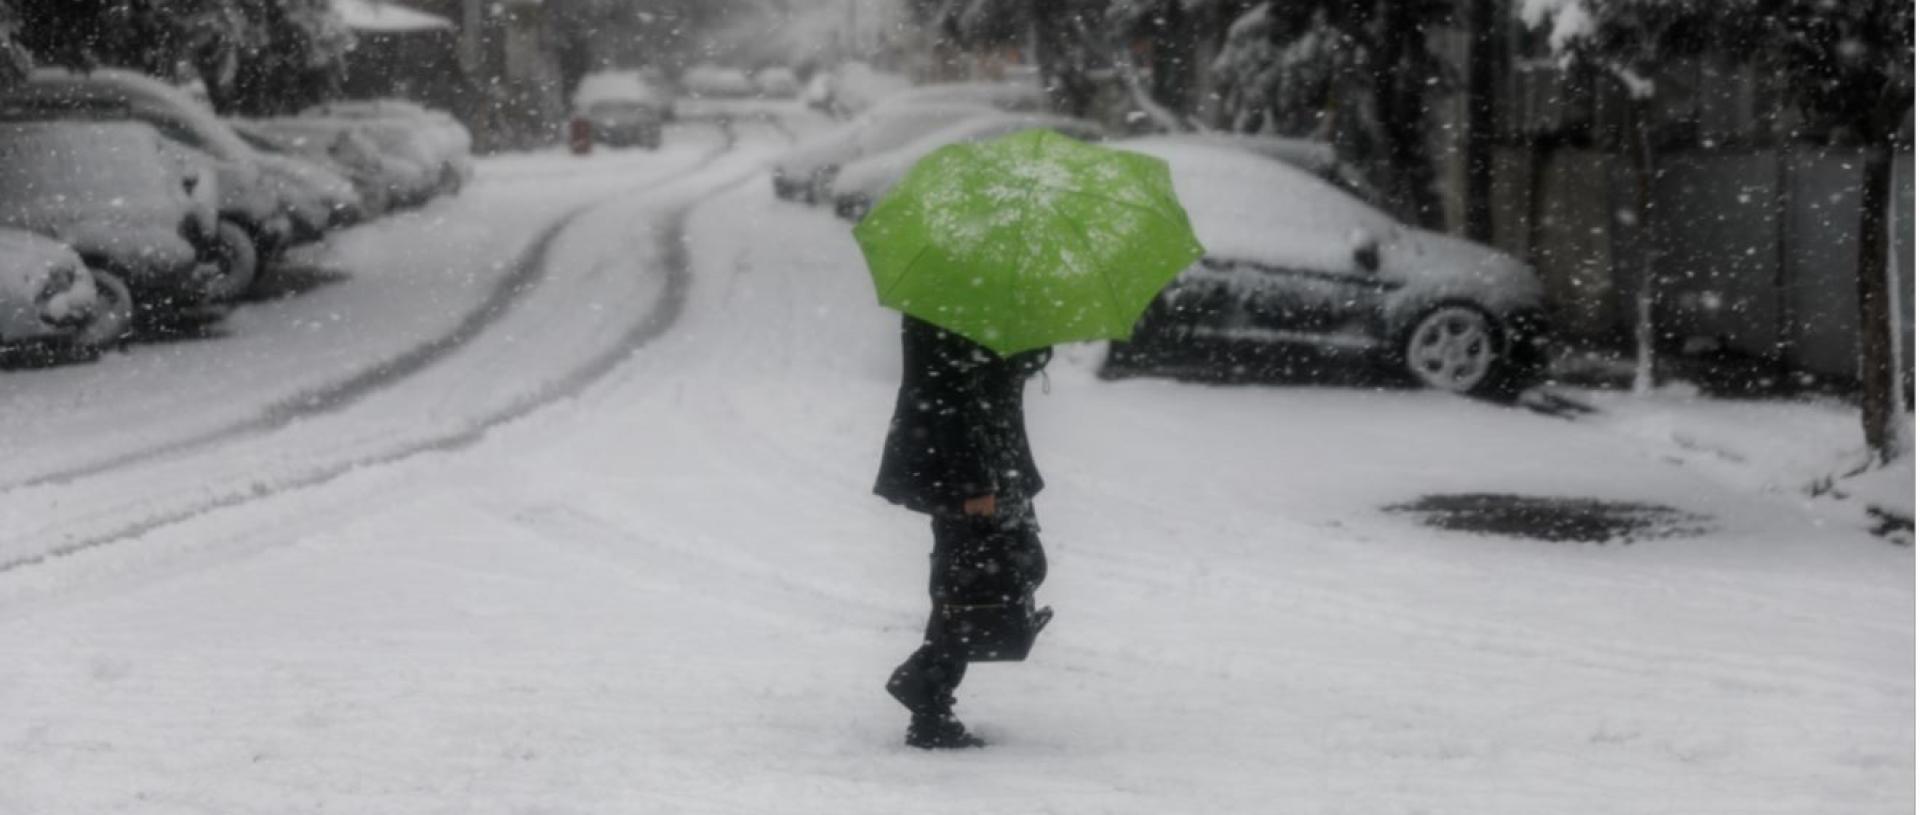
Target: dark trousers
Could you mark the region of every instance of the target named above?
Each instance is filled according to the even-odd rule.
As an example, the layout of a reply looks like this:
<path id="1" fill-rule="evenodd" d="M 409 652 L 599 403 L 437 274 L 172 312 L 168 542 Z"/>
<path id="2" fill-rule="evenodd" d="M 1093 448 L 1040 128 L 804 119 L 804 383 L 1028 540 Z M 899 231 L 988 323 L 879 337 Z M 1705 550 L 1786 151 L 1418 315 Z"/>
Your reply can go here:
<path id="1" fill-rule="evenodd" d="M 920 716 L 950 714 L 955 692 L 967 670 L 966 650 L 944 622 L 943 603 L 1006 602 L 1030 592 L 1046 579 L 1047 563 L 1038 534 L 1040 530 L 1030 504 L 1024 501 L 1003 508 L 993 518 L 935 515 L 932 522 L 934 544 L 930 559 L 929 595 L 933 604 L 921 646 L 895 670 L 886 687 L 901 703 Z"/>

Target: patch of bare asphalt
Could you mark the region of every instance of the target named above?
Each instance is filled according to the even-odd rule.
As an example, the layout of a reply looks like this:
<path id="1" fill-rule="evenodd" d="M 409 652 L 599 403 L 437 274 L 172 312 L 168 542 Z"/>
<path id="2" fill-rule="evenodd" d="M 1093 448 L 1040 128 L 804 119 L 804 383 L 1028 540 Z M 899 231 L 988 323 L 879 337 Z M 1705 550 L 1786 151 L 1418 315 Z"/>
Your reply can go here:
<path id="1" fill-rule="evenodd" d="M 1388 513 L 1415 515 L 1424 525 L 1444 530 L 1525 538 L 1553 542 L 1629 544 L 1640 541 L 1700 536 L 1710 530 L 1710 517 L 1652 503 L 1491 493 L 1429 494 L 1411 502 L 1384 507 Z"/>

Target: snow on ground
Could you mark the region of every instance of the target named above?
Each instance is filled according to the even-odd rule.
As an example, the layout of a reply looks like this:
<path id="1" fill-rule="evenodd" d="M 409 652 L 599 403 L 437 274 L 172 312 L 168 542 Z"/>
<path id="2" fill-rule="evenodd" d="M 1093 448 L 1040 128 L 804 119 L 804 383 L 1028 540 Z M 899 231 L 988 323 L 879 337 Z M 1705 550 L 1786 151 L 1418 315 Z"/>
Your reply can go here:
<path id="1" fill-rule="evenodd" d="M 125 354 L 111 354 L 92 365 L 10 372 L 0 395 L 0 415 L 15 438 L 37 442 L 10 446 L 0 461 L 0 486 L 12 487 L 53 473 L 297 411 L 302 398 L 367 375 L 443 340 L 490 301 L 513 295 L 499 290 L 501 281 L 521 272 L 524 251 L 537 234 L 571 209 L 625 191 L 648 188 L 722 151 L 721 134 L 709 126 L 688 127 L 660 154 L 624 150 L 581 162 L 556 153 L 483 161 L 477 178 L 460 196 L 348 230 L 290 258 L 283 276 L 312 289 L 293 297 L 244 305 L 215 328 L 212 339 L 135 345 Z"/>
<path id="2" fill-rule="evenodd" d="M 1677 465 L 1695 468 L 1732 487 L 1772 495 L 1828 522 L 1851 528 L 1871 528 L 1875 510 L 1910 520 L 1914 517 L 1914 458 L 1910 433 L 1905 440 L 1906 449 L 1889 466 L 1869 468 L 1870 457 L 1863 443 L 1859 407 L 1834 399 L 1741 401 L 1706 398 L 1689 386 L 1674 385 L 1647 396 L 1592 390 L 1580 392 L 1579 398 L 1603 409 L 1593 420 L 1645 447 L 1647 454 Z"/>
<path id="3" fill-rule="evenodd" d="M 1671 454 L 1675 429 L 1626 410 L 1570 421 L 1428 393 L 1322 388 L 1224 388 L 1092 377 L 1097 348 L 1067 348 L 1028 400 L 1037 453 L 1051 485 L 1038 506 L 1054 568 L 1042 596 L 1059 614 L 1027 664 L 978 666 L 962 689 L 961 714 L 995 745 L 961 754 L 926 754 L 898 744 L 905 718 L 879 686 L 916 640 L 925 605 L 925 523 L 867 495 L 898 373 L 896 319 L 877 308 L 846 228 L 826 213 L 771 201 L 764 177 L 717 169 L 677 193 L 599 209 L 557 248 L 553 296 L 583 303 L 609 291 L 624 317 L 569 331 L 508 330 L 329 421 L 343 424 L 281 449 L 314 456 L 324 440 L 421 410 L 420 393 L 445 392 L 449 418 L 464 400 L 585 369 L 579 386 L 450 446 L 434 446 L 230 503 L 0 577 L 0 812 L 773 812 L 1876 813 L 1913 811 L 1913 555 L 1771 491 Z M 1436 492 L 1503 492 L 1653 501 L 1714 518 L 1706 535 L 1621 546 L 1552 544 L 1433 531 L 1379 507 Z M 238 470 L 292 429 L 208 453 L 206 466 Z M 191 476 L 155 465 L 117 476 L 123 492 Z M 81 501 L 102 477 L 46 487 L 40 507 Z M 648 332 L 649 293 L 678 306 L 670 328 Z M 655 252 L 657 230 L 677 231 L 682 200 L 697 200 L 681 242 Z"/>

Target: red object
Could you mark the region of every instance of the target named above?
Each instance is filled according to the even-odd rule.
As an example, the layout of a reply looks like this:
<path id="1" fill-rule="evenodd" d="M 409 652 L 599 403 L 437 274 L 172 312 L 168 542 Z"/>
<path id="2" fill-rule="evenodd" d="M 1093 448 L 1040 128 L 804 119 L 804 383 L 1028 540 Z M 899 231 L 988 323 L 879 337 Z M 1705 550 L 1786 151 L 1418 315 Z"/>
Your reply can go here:
<path id="1" fill-rule="evenodd" d="M 570 151 L 576 155 L 586 155 L 591 153 L 593 142 L 591 122 L 583 117 L 572 117 L 568 123 L 568 143 Z"/>

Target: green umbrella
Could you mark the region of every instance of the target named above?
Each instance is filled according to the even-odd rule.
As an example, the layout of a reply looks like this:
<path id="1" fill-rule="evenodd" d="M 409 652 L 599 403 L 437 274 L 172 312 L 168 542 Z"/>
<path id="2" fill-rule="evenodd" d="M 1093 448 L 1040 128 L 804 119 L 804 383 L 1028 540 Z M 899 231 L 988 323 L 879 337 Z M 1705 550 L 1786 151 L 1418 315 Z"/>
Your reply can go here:
<path id="1" fill-rule="evenodd" d="M 1087 144 L 1038 128 L 981 143 L 948 145 L 920 160 L 853 231 L 870 267 L 881 303 L 967 337 L 1003 355 L 1065 342 L 1127 338 L 1140 314 L 1165 285 L 1203 253 L 1174 194 L 1167 164 L 1156 158 Z"/>

